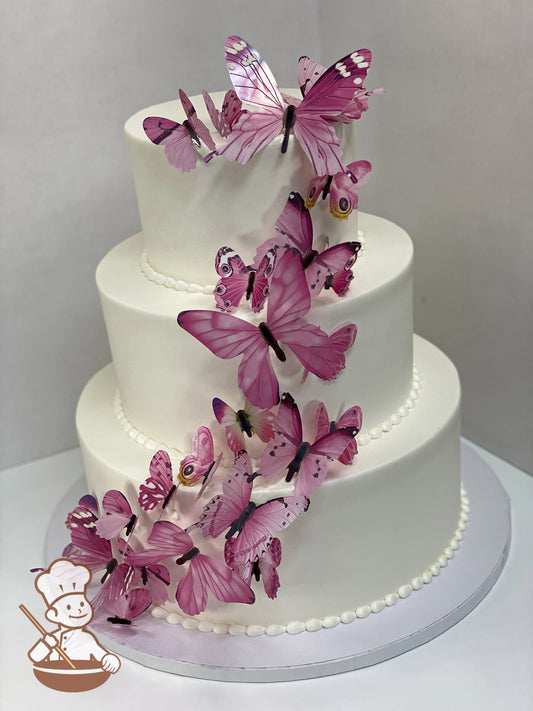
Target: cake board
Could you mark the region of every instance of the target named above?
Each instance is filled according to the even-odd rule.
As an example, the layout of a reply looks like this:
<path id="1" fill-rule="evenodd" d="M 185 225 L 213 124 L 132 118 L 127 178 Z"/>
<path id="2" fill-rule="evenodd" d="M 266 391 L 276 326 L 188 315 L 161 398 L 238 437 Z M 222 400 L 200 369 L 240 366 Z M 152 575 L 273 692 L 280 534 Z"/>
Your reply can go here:
<path id="1" fill-rule="evenodd" d="M 107 649 L 136 662 L 158 670 L 203 679 L 239 682 L 271 682 L 309 679 L 353 670 L 376 664 L 408 651 L 431 640 L 457 623 L 478 605 L 496 582 L 506 562 L 511 540 L 510 504 L 506 492 L 490 467 L 470 446 L 461 442 L 461 475 L 472 509 L 465 536 L 457 553 L 438 577 L 406 598 L 376 614 L 328 629 L 291 635 L 249 637 L 188 630 L 147 614 L 133 621 L 131 626 L 112 625 L 106 621 L 108 614 L 101 609 L 96 612 L 91 628 Z M 82 477 L 67 493 L 53 514 L 45 543 L 45 561 L 49 562 L 58 557 L 68 541 L 68 533 L 64 523 L 67 514 L 86 491 L 86 480 Z"/>

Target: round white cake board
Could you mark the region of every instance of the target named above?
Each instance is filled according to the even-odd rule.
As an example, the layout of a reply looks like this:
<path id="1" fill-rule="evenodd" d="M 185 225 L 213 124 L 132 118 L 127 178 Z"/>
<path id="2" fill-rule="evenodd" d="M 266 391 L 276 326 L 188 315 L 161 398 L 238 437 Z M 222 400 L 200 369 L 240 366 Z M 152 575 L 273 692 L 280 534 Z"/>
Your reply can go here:
<path id="1" fill-rule="evenodd" d="M 499 577 L 508 555 L 511 536 L 510 507 L 506 493 L 493 471 L 469 446 L 462 443 L 462 482 L 467 491 L 472 509 L 464 539 L 456 555 L 431 583 L 383 611 L 335 628 L 289 635 L 250 637 L 189 630 L 146 614 L 134 620 L 130 626 L 108 624 L 106 611 L 97 611 L 91 627 L 102 644 L 111 651 L 154 669 L 204 679 L 245 682 L 268 682 L 298 680 L 335 674 L 372 665 L 408 651 L 434 638 L 461 620 L 484 598 Z M 68 533 L 64 524 L 67 514 L 86 491 L 85 479 L 80 479 L 64 498 L 53 515 L 45 545 L 45 561 L 50 562 L 57 558 L 68 541 Z"/>

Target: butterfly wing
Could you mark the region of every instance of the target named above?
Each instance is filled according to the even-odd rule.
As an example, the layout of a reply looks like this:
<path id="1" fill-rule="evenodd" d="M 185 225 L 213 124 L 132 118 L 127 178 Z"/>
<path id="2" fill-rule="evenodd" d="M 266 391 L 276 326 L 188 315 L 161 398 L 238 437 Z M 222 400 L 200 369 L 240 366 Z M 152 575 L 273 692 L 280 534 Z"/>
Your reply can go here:
<path id="1" fill-rule="evenodd" d="M 250 422 L 253 431 L 263 442 L 267 442 L 274 437 L 273 424 L 275 417 L 274 413 L 270 409 L 262 410 L 246 402 L 244 410 Z"/>
<path id="2" fill-rule="evenodd" d="M 143 122 L 143 127 L 148 138 L 157 145 L 163 145 L 165 150 L 165 154 L 169 163 L 183 173 L 189 172 L 196 167 L 197 159 L 197 155 L 190 135 L 184 126 L 171 120 L 160 117 L 147 117 Z"/>
<path id="3" fill-rule="evenodd" d="M 269 441 L 261 454 L 258 467 L 258 472 L 268 484 L 279 480 L 296 455 L 302 443 L 302 423 L 298 407 L 290 394 L 284 393 L 281 397 L 280 405 L 273 426 L 275 437 Z"/>
<path id="4" fill-rule="evenodd" d="M 291 192 L 281 214 L 276 222 L 276 230 L 290 241 L 291 245 L 295 247 L 304 256 L 312 250 L 313 242 L 313 230 L 311 217 L 302 197 L 298 192 Z"/>
<path id="5" fill-rule="evenodd" d="M 327 69 L 307 56 L 303 56 L 299 58 L 298 67 L 298 82 L 302 96 L 305 96 L 308 90 Z"/>
<path id="6" fill-rule="evenodd" d="M 269 291 L 269 284 L 274 268 L 276 257 L 276 248 L 272 246 L 265 254 L 261 260 L 255 272 L 251 296 L 251 302 L 252 310 L 257 313 L 261 311 L 267 298 Z"/>
<path id="7" fill-rule="evenodd" d="M 206 609 L 209 590 L 219 600 L 223 602 L 237 602 L 252 604 L 255 600 L 255 595 L 247 583 L 236 573 L 226 565 L 206 555 L 199 553 L 189 562 L 189 569 L 178 585 L 176 593 L 176 599 L 180 607 L 186 614 L 195 615 Z"/>
<path id="8" fill-rule="evenodd" d="M 300 515 L 308 510 L 309 500 L 304 496 L 289 496 L 269 501 L 256 508 L 235 540 L 232 550 L 235 560 L 244 561 L 256 561 L 267 551 L 272 542 L 274 533 L 284 530 Z"/>
<path id="9" fill-rule="evenodd" d="M 320 195 L 324 189 L 328 180 L 329 176 L 317 176 L 311 179 L 308 186 L 304 203 L 306 208 L 309 210 L 315 205 Z"/>
<path id="10" fill-rule="evenodd" d="M 244 435 L 243 431 L 239 423 L 237 412 L 219 398 L 214 398 L 212 402 L 213 410 L 217 421 L 224 427 L 226 438 L 228 445 L 235 455 L 245 448 Z"/>
<path id="11" fill-rule="evenodd" d="M 333 278 L 337 273 L 345 271 L 350 271 L 354 264 L 361 246 L 360 242 L 345 242 L 333 246 L 326 249 L 316 257 L 306 270 L 306 275 L 311 294 L 314 296 L 318 294 L 325 285 L 329 278 Z"/>
<path id="12" fill-rule="evenodd" d="M 98 502 L 94 496 L 88 494 L 81 497 L 76 508 L 67 515 L 66 524 L 67 528 L 70 529 L 78 527 L 93 528 L 98 520 Z"/>
<path id="13" fill-rule="evenodd" d="M 95 528 L 98 535 L 104 538 L 109 539 L 115 538 L 119 535 L 123 528 L 127 527 L 127 534 L 131 533 L 135 525 L 136 517 L 132 512 L 131 506 L 124 495 L 117 490 L 108 490 L 104 496 L 102 502 L 102 506 L 104 514 L 95 524 Z"/>
<path id="14" fill-rule="evenodd" d="M 187 117 L 190 126 L 199 139 L 213 152 L 216 148 L 215 144 L 207 126 L 198 118 L 195 108 L 189 98 L 181 88 L 179 94 L 182 105 Z"/>
<path id="15" fill-rule="evenodd" d="M 333 176 L 330 188 L 330 211 L 333 216 L 338 219 L 347 219 L 353 210 L 357 208 L 358 202 L 358 190 L 365 185 L 368 181 L 371 169 L 371 164 L 367 161 L 357 161 L 347 166 L 347 173 L 339 173 Z"/>
<path id="16" fill-rule="evenodd" d="M 346 411 L 339 419 L 336 423 L 336 428 L 355 428 L 358 434 L 360 432 L 362 425 L 362 409 L 358 406 L 353 406 Z M 350 443 L 339 457 L 339 462 L 346 465 L 352 464 L 354 457 L 358 451 L 355 436 Z"/>
<path id="17" fill-rule="evenodd" d="M 269 408 L 278 402 L 279 396 L 278 382 L 271 364 L 268 350 L 269 346 L 256 326 L 229 314 L 200 310 L 181 312 L 178 317 L 178 324 L 201 342 L 218 357 L 226 359 L 244 355 L 238 370 L 238 381 L 240 388 L 252 404 L 262 408 Z"/>
<path id="18" fill-rule="evenodd" d="M 242 115 L 235 124 L 226 144 L 218 153 L 230 159 L 244 164 L 259 150 L 268 144 L 282 131 L 285 108 L 282 96 L 271 71 L 258 52 L 238 36 L 229 36 L 226 42 L 226 63 L 236 93 L 243 102 L 255 106 L 259 110 Z"/>
<path id="19" fill-rule="evenodd" d="M 178 477 L 180 482 L 186 486 L 192 486 L 205 476 L 213 466 L 214 458 L 214 445 L 212 435 L 208 427 L 202 426 L 197 429 L 192 440 L 192 453 L 186 456 L 181 462 Z"/>
<path id="20" fill-rule="evenodd" d="M 280 586 L 279 576 L 277 570 L 281 562 L 282 552 L 280 538 L 273 538 L 270 546 L 263 556 L 258 560 L 258 564 L 264 587 L 266 593 L 269 598 L 273 599 L 277 597 L 277 592 Z"/>
<path id="21" fill-rule="evenodd" d="M 295 491 L 295 496 L 310 496 L 322 485 L 327 473 L 327 465 L 329 461 L 338 459 L 345 449 L 350 446 L 357 431 L 355 428 L 344 428 L 330 432 L 319 439 L 311 446 L 303 460 L 296 478 Z"/>
<path id="22" fill-rule="evenodd" d="M 232 312 L 236 310 L 240 302 L 242 297 L 247 292 L 250 276 L 250 271 L 238 254 L 231 248 L 226 246 L 219 249 L 216 256 L 215 263 L 216 270 L 220 277 L 214 291 L 215 300 L 218 307 L 223 311 Z"/>
<path id="23" fill-rule="evenodd" d="M 326 407 L 324 403 L 320 402 L 317 407 L 315 416 L 316 428 L 316 438 L 317 440 L 329 433 L 330 429 L 330 421 Z"/>
<path id="24" fill-rule="evenodd" d="M 239 517 L 249 502 L 252 489 L 252 479 L 253 469 L 249 455 L 245 452 L 241 452 L 230 469 L 222 485 L 223 493 L 212 498 L 206 505 L 197 523 L 192 525 L 189 530 L 195 527 L 201 528 L 204 536 L 218 537 L 222 532 L 230 528 Z"/>
<path id="25" fill-rule="evenodd" d="M 172 466 L 170 458 L 167 452 L 163 450 L 159 450 L 154 455 L 151 460 L 149 469 L 150 475 L 144 483 L 140 485 L 138 501 L 142 509 L 146 511 L 151 511 L 158 505 L 164 503 L 172 489 L 173 485 L 173 481 Z"/>
<path id="26" fill-rule="evenodd" d="M 146 548 L 142 550 L 129 552 L 127 558 L 128 564 L 138 567 L 157 564 L 167 558 L 181 556 L 190 551 L 194 546 L 193 542 L 189 534 L 172 522 L 159 520 L 155 522 L 147 541 L 151 548 Z"/>
<path id="27" fill-rule="evenodd" d="M 115 618 L 109 618 L 110 622 L 126 624 L 140 615 L 155 601 L 149 591 L 144 588 L 132 588 L 129 592 L 122 595 L 115 599 L 108 599 L 105 603 L 105 607 L 107 611 L 115 615 Z"/>
<path id="28" fill-rule="evenodd" d="M 94 528 L 87 528 L 82 526 L 78 526 L 70 529 L 71 539 L 73 549 L 70 556 L 74 561 L 86 565 L 94 572 L 105 569 L 109 561 L 113 558 L 113 554 L 110 541 L 99 536 L 96 532 Z"/>

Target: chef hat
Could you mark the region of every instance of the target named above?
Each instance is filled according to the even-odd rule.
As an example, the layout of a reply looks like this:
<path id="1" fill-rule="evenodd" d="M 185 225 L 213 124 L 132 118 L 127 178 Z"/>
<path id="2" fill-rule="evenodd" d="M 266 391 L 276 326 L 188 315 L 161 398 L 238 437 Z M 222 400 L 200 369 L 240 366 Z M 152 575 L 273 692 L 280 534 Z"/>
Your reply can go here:
<path id="1" fill-rule="evenodd" d="M 91 577 L 91 573 L 88 568 L 82 565 L 77 565 L 67 559 L 59 559 L 54 562 L 47 571 L 45 571 L 38 576 L 35 581 L 35 586 L 44 598 L 49 607 L 53 605 L 58 599 L 67 595 L 74 594 L 85 593 L 85 588 Z"/>

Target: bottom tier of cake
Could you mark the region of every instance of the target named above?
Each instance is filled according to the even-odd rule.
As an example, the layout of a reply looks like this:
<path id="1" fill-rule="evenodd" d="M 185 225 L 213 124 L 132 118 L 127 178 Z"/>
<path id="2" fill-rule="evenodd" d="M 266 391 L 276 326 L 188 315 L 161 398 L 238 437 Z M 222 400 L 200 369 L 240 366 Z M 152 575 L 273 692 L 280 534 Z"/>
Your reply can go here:
<path id="1" fill-rule="evenodd" d="M 310 509 L 283 532 L 283 557 L 278 570 L 281 584 L 276 600 L 265 596 L 261 583 L 254 583 L 257 601 L 252 605 L 218 603 L 214 598 L 198 619 L 220 624 L 262 629 L 269 625 L 280 631 L 299 631 L 310 619 L 327 628 L 329 618 L 341 616 L 343 622 L 392 602 L 397 591 L 406 593 L 413 580 L 426 584 L 445 562 L 445 553 L 461 524 L 459 437 L 460 384 L 454 366 L 438 349 L 415 335 L 414 353 L 421 384 L 418 398 L 407 407 L 398 402 L 389 422 L 360 440 L 359 453 L 351 467 L 333 466 L 326 482 L 312 498 Z M 146 479 L 153 450 L 136 440 L 134 430 L 128 435 L 117 419 L 115 401 L 116 383 L 112 364 L 90 380 L 81 397 L 76 417 L 89 490 L 99 498 L 111 487 L 123 491 L 133 505 L 139 485 Z M 221 544 L 192 533 L 202 552 L 210 553 L 210 546 Z M 268 488 L 268 498 L 289 493 L 286 485 Z M 219 491 L 220 478 L 205 493 L 204 499 Z M 183 528 L 191 522 L 182 510 L 177 521 Z M 175 603 L 168 603 L 167 612 L 180 612 Z"/>

